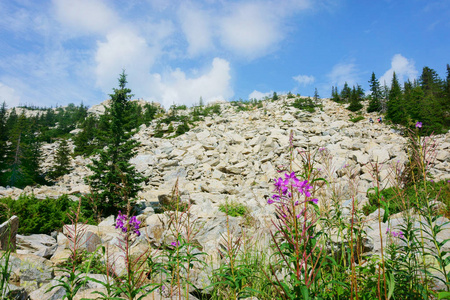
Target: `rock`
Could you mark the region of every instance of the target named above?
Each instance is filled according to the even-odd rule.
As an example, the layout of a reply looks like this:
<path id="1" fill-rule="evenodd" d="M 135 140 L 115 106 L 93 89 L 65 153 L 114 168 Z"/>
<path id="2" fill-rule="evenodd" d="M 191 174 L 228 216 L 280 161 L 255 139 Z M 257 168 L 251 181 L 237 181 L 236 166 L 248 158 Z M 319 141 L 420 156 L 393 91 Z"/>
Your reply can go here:
<path id="1" fill-rule="evenodd" d="M 0 225 L 0 250 L 4 250 L 5 251 L 9 249 L 10 249 L 14 251 L 16 248 L 16 236 L 18 229 L 19 224 L 19 220 L 17 216 L 13 216 L 7 221 L 6 221 Z"/>
<path id="2" fill-rule="evenodd" d="M 83 224 L 78 224 L 77 227 L 78 234 L 82 236 L 78 238 L 78 247 L 85 250 L 90 253 L 94 252 L 97 248 L 102 242 L 99 236 L 87 226 Z M 69 241 L 69 247 L 73 247 L 73 242 L 70 237 L 74 235 L 74 231 L 75 229 L 74 225 L 65 225 L 63 228 L 63 233 L 68 237 Z M 97 228 L 96 232 L 98 232 L 98 227 L 92 226 Z"/>
<path id="3" fill-rule="evenodd" d="M 372 161 L 377 162 L 381 164 L 386 162 L 390 159 L 389 152 L 385 149 L 379 148 L 375 148 L 377 149 L 373 149 L 372 154 Z"/>
<path id="4" fill-rule="evenodd" d="M 55 239 L 50 236 L 43 234 L 36 234 L 28 236 L 17 235 L 17 253 L 26 254 L 32 254 L 46 258 L 50 258 L 55 252 L 58 245 Z"/>
<path id="5" fill-rule="evenodd" d="M 20 286 L 25 288 L 26 292 L 31 292 L 45 284 L 49 282 L 54 278 L 54 274 L 53 265 L 50 261 L 44 258 L 35 255 L 29 254 L 15 254 L 11 256 L 11 272 L 16 279 L 20 281 Z"/>
<path id="6" fill-rule="evenodd" d="M 131 159 L 130 158 L 130 163 L 134 165 L 135 165 L 136 170 L 140 172 L 143 172 L 149 168 L 149 166 L 151 166 L 155 165 L 156 161 L 154 155 L 148 154 L 140 154 L 138 155 L 137 155 Z"/>
<path id="7" fill-rule="evenodd" d="M 98 225 L 99 229 L 100 227 L 111 226 L 115 226 L 115 217 L 116 216 L 112 215 L 106 218 L 101 222 Z"/>

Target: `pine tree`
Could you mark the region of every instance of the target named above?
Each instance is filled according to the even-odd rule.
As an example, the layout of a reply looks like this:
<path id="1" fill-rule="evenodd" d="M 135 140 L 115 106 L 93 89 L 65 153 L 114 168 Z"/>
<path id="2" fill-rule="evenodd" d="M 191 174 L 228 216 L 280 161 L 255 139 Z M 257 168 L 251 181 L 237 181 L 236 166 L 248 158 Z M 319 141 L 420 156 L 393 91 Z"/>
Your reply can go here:
<path id="1" fill-rule="evenodd" d="M 50 173 L 50 178 L 55 179 L 59 177 L 69 173 L 70 171 L 70 160 L 71 162 L 70 150 L 66 139 L 62 139 L 59 143 L 57 151 L 54 160 L 54 164 Z"/>
<path id="2" fill-rule="evenodd" d="M 367 113 L 374 112 L 380 112 L 382 108 L 381 105 L 381 93 L 380 84 L 377 78 L 376 77 L 374 72 L 372 72 L 372 75 L 370 81 L 369 80 L 371 94 L 369 96 L 369 105 L 367 109 Z"/>
<path id="3" fill-rule="evenodd" d="M 99 151 L 99 159 L 92 160 L 92 164 L 88 166 L 94 173 L 93 175 L 88 177 L 87 182 L 90 186 L 93 193 L 92 198 L 95 200 L 96 214 L 108 215 L 116 213 L 119 210 L 124 210 L 128 199 L 133 200 L 141 189 L 140 184 L 143 180 L 143 178 L 128 161 L 137 154 L 135 150 L 139 143 L 132 138 L 132 132 L 127 132 L 125 128 L 127 124 L 127 118 L 126 113 L 130 104 L 131 94 L 131 90 L 126 87 L 126 75 L 123 71 L 119 78 L 119 89 L 114 89 L 114 94 L 111 95 L 110 107 L 106 109 L 111 121 L 108 124 L 106 136 L 107 147 Z"/>

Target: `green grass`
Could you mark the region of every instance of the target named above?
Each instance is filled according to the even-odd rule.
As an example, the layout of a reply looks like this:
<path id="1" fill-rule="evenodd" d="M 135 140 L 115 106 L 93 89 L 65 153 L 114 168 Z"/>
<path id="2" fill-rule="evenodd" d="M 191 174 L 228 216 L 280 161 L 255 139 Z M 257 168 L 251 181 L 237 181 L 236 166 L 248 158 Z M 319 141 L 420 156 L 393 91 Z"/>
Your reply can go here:
<path id="1" fill-rule="evenodd" d="M 415 185 L 411 185 L 402 189 L 393 187 L 381 190 L 380 195 L 389 205 L 390 214 L 398 213 L 406 209 L 409 203 L 410 207 L 420 207 L 424 205 L 426 198 L 430 201 L 437 200 L 443 203 L 446 208 L 442 212 L 445 216 L 450 217 L 449 204 L 450 206 L 450 184 L 445 180 L 435 182 L 427 181 L 426 183 L 422 182 Z M 369 193 L 368 197 L 369 199 L 369 203 L 363 207 L 364 214 L 368 215 L 380 207 L 379 201 L 374 193 Z"/>

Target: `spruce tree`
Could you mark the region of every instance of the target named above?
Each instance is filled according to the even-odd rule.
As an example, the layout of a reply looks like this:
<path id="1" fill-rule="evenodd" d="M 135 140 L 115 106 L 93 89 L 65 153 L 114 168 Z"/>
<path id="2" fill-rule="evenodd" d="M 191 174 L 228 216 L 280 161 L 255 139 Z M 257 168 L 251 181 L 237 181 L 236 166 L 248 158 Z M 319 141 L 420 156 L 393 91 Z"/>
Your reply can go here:
<path id="1" fill-rule="evenodd" d="M 75 155 L 83 155 L 90 156 L 98 147 L 96 141 L 95 141 L 97 129 L 97 120 L 94 115 L 90 115 L 82 122 L 81 127 L 82 130 L 74 137 L 74 143 L 75 147 L 74 152 Z"/>
<path id="2" fill-rule="evenodd" d="M 9 138 L 9 143 L 6 149 L 6 154 L 5 161 L 6 167 L 3 174 L 3 183 L 6 185 L 22 188 L 28 185 L 32 185 L 36 183 L 43 183 L 39 168 L 39 164 L 41 160 L 41 156 L 40 143 L 36 135 L 37 129 L 33 119 L 27 119 L 23 113 L 17 119 L 17 121 L 12 127 Z"/>
<path id="3" fill-rule="evenodd" d="M 346 103 L 350 101 L 351 92 L 352 92 L 351 88 L 349 87 L 347 82 L 345 82 L 344 86 L 340 94 L 340 98 L 342 102 Z"/>
<path id="4" fill-rule="evenodd" d="M 359 85 L 356 89 L 354 85 L 353 87 L 350 96 L 350 105 L 346 108 L 349 109 L 351 111 L 355 112 L 361 109 L 363 106 L 361 103 L 362 98 L 361 97 L 361 93 L 363 94 L 362 88 Z"/>
<path id="5" fill-rule="evenodd" d="M 381 105 L 381 93 L 380 84 L 377 78 L 376 77 L 374 72 L 372 72 L 372 75 L 370 81 L 369 80 L 371 94 L 369 96 L 369 105 L 367 109 L 367 113 L 374 112 L 380 112 L 382 108 Z"/>
<path id="6" fill-rule="evenodd" d="M 273 92 L 273 95 L 272 100 L 275 101 L 279 99 L 279 98 L 276 92 Z"/>
<path id="7" fill-rule="evenodd" d="M 387 103 L 387 118 L 389 119 L 394 123 L 404 125 L 407 123 L 407 116 L 403 100 L 403 96 L 400 85 L 396 75 L 394 71 L 390 92 L 389 90 L 389 99 Z"/>
<path id="8" fill-rule="evenodd" d="M 126 88 L 126 75 L 123 71 L 119 78 L 119 89 L 114 89 L 114 94 L 111 94 L 111 100 L 106 112 L 110 119 L 107 130 L 104 134 L 107 145 L 108 146 L 99 151 L 99 158 L 92 160 L 92 164 L 88 166 L 94 174 L 88 177 L 87 182 L 90 186 L 93 194 L 92 198 L 95 202 L 97 216 L 101 214 L 105 216 L 116 213 L 126 208 L 127 199 L 133 200 L 141 189 L 140 184 L 143 180 L 143 178 L 128 161 L 137 154 L 135 150 L 139 144 L 136 140 L 132 139 L 133 132 L 128 132 L 125 130 L 127 123 L 126 116 L 132 95 L 130 89 Z"/>
<path id="9" fill-rule="evenodd" d="M 320 96 L 319 96 L 317 88 L 315 88 L 314 97 L 313 97 L 315 105 L 316 103 L 317 105 Z"/>
<path id="10" fill-rule="evenodd" d="M 50 178 L 55 179 L 59 177 L 69 173 L 70 171 L 70 160 L 71 162 L 70 150 L 66 139 L 62 139 L 59 143 L 57 151 L 54 160 L 54 164 L 50 173 Z"/>
<path id="11" fill-rule="evenodd" d="M 331 96 L 333 101 L 338 102 L 340 102 L 341 101 L 338 89 L 337 87 L 332 86 L 332 91 Z"/>

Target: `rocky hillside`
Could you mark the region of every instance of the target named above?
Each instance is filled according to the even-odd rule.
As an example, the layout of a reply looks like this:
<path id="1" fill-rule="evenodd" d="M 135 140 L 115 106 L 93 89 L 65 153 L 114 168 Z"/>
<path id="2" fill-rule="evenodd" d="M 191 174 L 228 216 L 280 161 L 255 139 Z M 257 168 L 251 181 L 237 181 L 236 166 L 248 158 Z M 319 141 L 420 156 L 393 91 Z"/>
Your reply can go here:
<path id="1" fill-rule="evenodd" d="M 284 99 L 274 102 L 266 101 L 262 103 L 262 107 L 247 111 L 236 111 L 235 107 L 227 103 L 221 103 L 221 116 L 206 117 L 204 121 L 197 122 L 197 126 L 187 133 L 172 139 L 154 137 L 156 121 L 149 127 L 142 125 L 135 138 L 141 142 L 138 155 L 131 161 L 141 173 L 148 178 L 139 197 L 141 202 L 148 204 L 158 202 L 158 197 L 168 194 L 177 178 L 182 194 L 194 198 L 204 194 L 210 194 L 212 199 L 219 202 L 226 198 L 230 200 L 244 199 L 254 209 L 258 209 L 258 205 L 270 191 L 271 180 L 277 176 L 276 168 L 288 162 L 289 133 L 292 129 L 294 135 L 294 146 L 300 149 L 317 149 L 322 147 L 328 149 L 333 156 L 333 166 L 335 170 L 336 182 L 340 181 L 341 174 L 338 170 L 345 166 L 355 167 L 359 176 L 359 191 L 363 193 L 372 186 L 373 180 L 369 168 L 370 163 L 377 161 L 385 166 L 381 175 L 385 177 L 388 172 L 387 167 L 393 163 L 405 163 L 407 159 L 406 148 L 406 139 L 388 125 L 368 122 L 370 116 L 374 121 L 378 116 L 374 114 L 364 114 L 364 119 L 355 123 L 350 121 L 351 113 L 342 106 L 328 99 L 322 99 L 323 110 L 318 110 L 314 113 L 307 113 L 290 106 L 293 99 Z M 0 187 L 0 196 L 9 196 L 16 197 L 22 193 L 33 193 L 40 197 L 84 193 L 89 191 L 83 180 L 89 172 L 86 165 L 90 162 L 89 158 L 78 156 L 72 160 L 73 171 L 63 177 L 55 186 L 28 187 L 24 190 L 13 188 L 6 189 Z M 437 147 L 436 162 L 431 168 L 431 173 L 437 180 L 450 178 L 450 133 L 436 137 Z M 42 167 L 47 170 L 51 165 L 57 144 L 45 144 L 43 147 L 45 160 Z M 93 113 L 101 113 L 101 105 L 89 109 Z"/>
<path id="2" fill-rule="evenodd" d="M 138 200 L 141 211 L 139 217 L 144 234 L 135 241 L 133 252 L 139 253 L 150 244 L 156 251 L 162 243 L 170 243 L 169 221 L 166 215 L 154 213 L 160 204 L 170 199 L 174 186 L 177 181 L 181 199 L 192 201 L 191 211 L 201 226 L 197 240 L 203 251 L 210 255 L 212 261 L 217 263 L 217 250 L 221 241 L 220 236 L 230 228 L 237 235 L 246 230 L 262 244 L 267 244 L 270 239 L 269 231 L 274 217 L 274 208 L 266 203 L 273 190 L 273 179 L 282 175 L 276 171 L 289 163 L 289 134 L 293 131 L 293 145 L 298 149 L 318 151 L 317 170 L 324 173 L 333 188 L 323 190 L 319 196 L 319 204 L 323 209 L 329 205 L 332 193 L 337 194 L 344 214 L 349 214 L 352 196 L 356 196 L 361 206 L 367 201 L 366 192 L 374 183 L 371 165 L 377 161 L 381 166 L 380 178 L 385 186 L 390 186 L 391 168 L 393 164 L 403 164 L 407 162 L 406 139 L 386 124 L 369 123 L 369 117 L 375 120 L 379 116 L 372 114 L 363 114 L 364 119 L 355 123 L 351 122 L 349 111 L 328 99 L 322 99 L 323 109 L 312 113 L 301 111 L 291 106 L 292 99 L 283 98 L 276 102 L 267 101 L 249 111 L 238 111 L 228 103 L 221 103 L 221 116 L 207 117 L 187 133 L 171 139 L 154 137 L 156 120 L 152 126 L 141 126 L 135 137 L 141 144 L 137 156 L 131 161 L 147 179 Z M 49 294 L 42 294 L 54 281 L 55 275 L 49 266 L 69 256 L 68 241 L 62 232 L 55 237 L 37 235 L 29 237 L 18 236 L 18 254 L 14 271 L 18 275 L 18 284 L 29 292 L 32 299 L 47 299 Z M 33 193 L 39 197 L 69 194 L 75 199 L 77 194 L 89 192 L 83 180 L 89 173 L 86 166 L 91 159 L 77 156 L 72 162 L 73 170 L 54 186 L 28 187 L 23 190 L 12 188 L 0 188 L 0 197 L 17 197 L 23 193 Z M 101 244 L 110 246 L 111 253 L 118 253 L 117 240 L 120 234 L 114 227 L 114 215 L 97 226 L 89 226 L 88 231 L 93 237 L 86 246 L 90 252 Z M 435 180 L 450 179 L 450 133 L 436 137 L 437 146 L 436 159 L 430 170 Z M 233 203 L 245 204 L 249 213 L 247 218 L 231 218 L 228 223 L 225 213 L 219 211 L 220 204 Z M 371 229 L 372 215 L 367 218 L 368 238 L 365 246 L 366 252 L 380 252 L 380 229 Z M 194 277 L 199 286 L 208 286 L 207 269 L 198 269 Z M 42 168 L 50 167 L 56 146 L 49 144 L 43 146 L 47 158 Z M 34 261 L 35 265 L 42 264 L 33 269 L 36 277 L 19 275 L 25 272 L 20 266 L 30 266 L 34 256 L 42 257 Z M 123 271 L 123 258 L 117 254 L 117 273 Z M 402 221 L 394 217 L 391 221 L 392 230 Z M 443 232 L 442 240 L 450 235 L 450 228 Z M 381 231 L 386 231 L 388 224 L 383 224 Z M 99 287 L 94 285 L 85 288 L 94 289 Z"/>

